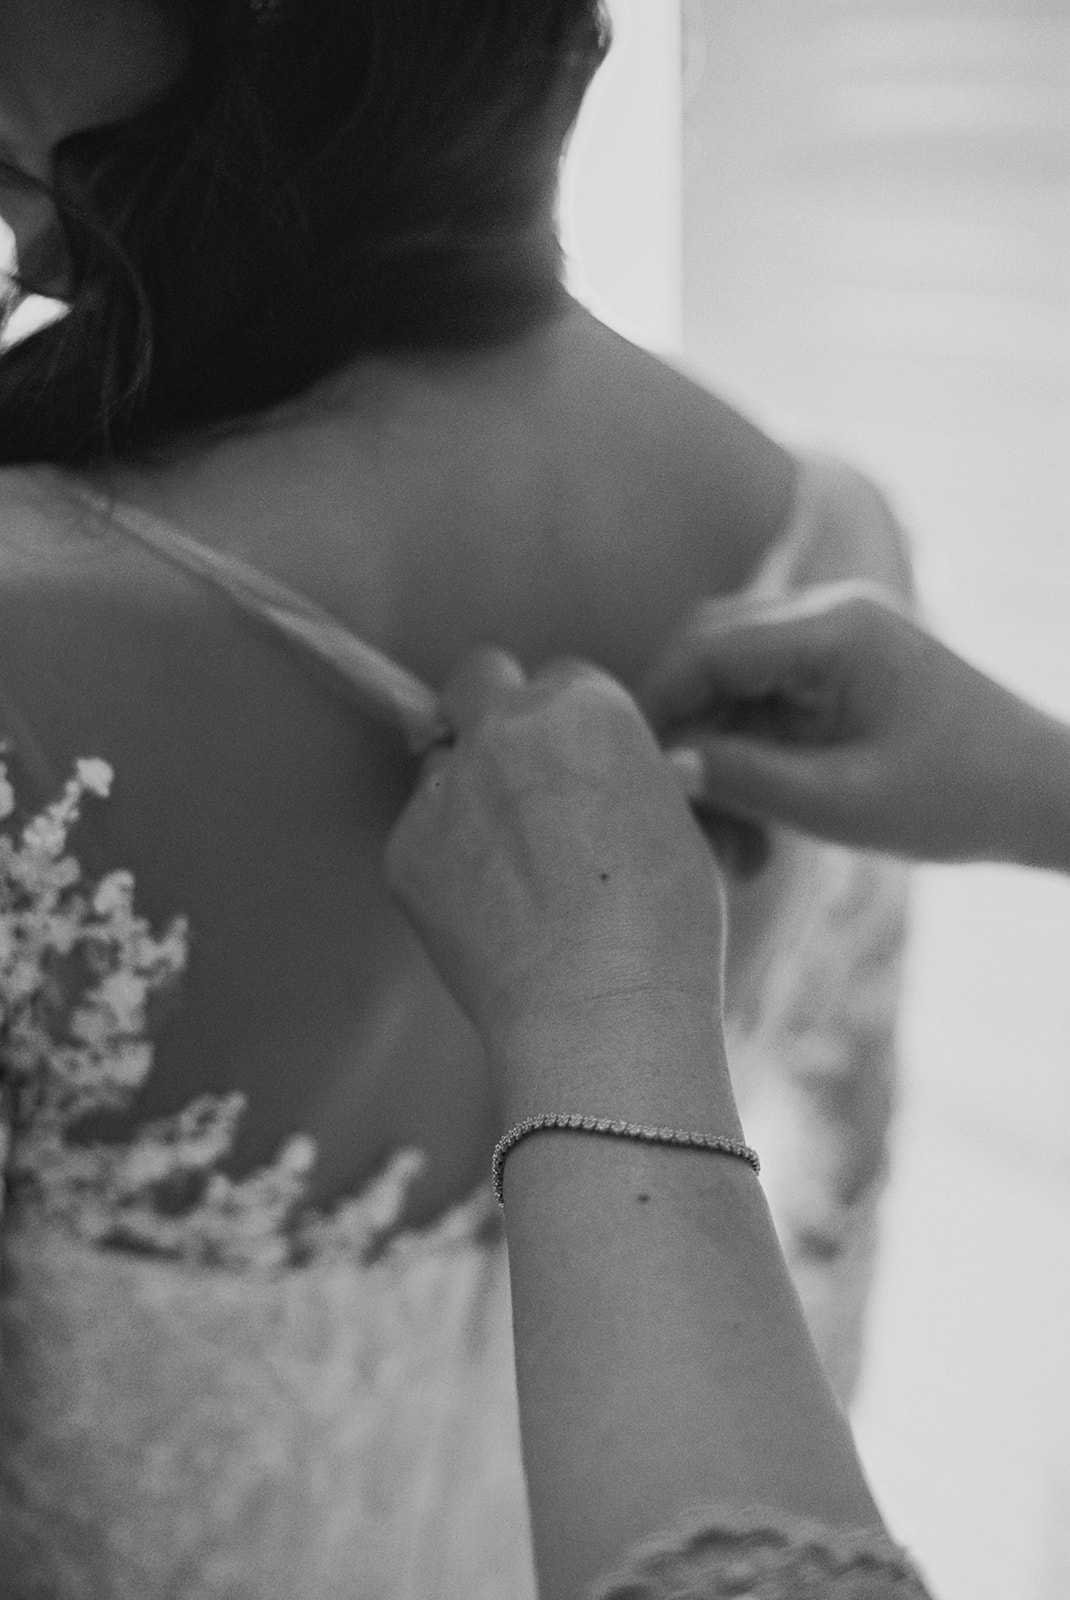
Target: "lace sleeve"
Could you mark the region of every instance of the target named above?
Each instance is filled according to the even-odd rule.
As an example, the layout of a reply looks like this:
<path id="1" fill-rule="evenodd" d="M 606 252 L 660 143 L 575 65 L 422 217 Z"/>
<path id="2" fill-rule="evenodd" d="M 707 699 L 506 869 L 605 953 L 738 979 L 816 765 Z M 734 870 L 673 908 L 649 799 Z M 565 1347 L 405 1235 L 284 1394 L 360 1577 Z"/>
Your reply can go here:
<path id="1" fill-rule="evenodd" d="M 812 585 L 847 579 L 874 581 L 913 610 L 916 600 L 913 551 L 908 533 L 887 496 L 869 477 L 841 460 L 821 455 L 806 455 L 799 460 L 793 511 L 789 522 L 764 561 L 749 590 L 775 599 L 790 591 Z"/>
<path id="2" fill-rule="evenodd" d="M 768 1511 L 726 1511 L 706 1506 L 684 1513 L 668 1531 L 646 1538 L 624 1557 L 621 1567 L 597 1581 L 584 1600 L 741 1600 L 934 1600 L 919 1572 L 905 1551 L 885 1536 L 871 1531 L 844 1532 L 816 1523 Z"/>

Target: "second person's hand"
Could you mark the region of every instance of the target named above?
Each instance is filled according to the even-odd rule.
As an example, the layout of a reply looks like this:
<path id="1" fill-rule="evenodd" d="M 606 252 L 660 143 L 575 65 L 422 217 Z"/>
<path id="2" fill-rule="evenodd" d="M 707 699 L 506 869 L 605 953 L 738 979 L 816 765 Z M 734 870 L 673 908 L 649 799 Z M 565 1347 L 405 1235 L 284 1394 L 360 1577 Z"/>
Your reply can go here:
<path id="1" fill-rule="evenodd" d="M 591 1016 L 642 1000 L 651 1007 L 670 995 L 720 1024 L 723 915 L 721 878 L 681 786 L 634 702 L 619 684 L 591 666 L 561 662 L 528 680 L 515 659 L 487 648 L 472 655 L 451 679 L 442 696 L 442 710 L 456 740 L 428 755 L 420 781 L 388 844 L 387 867 L 391 883 L 442 978 L 493 1054 L 506 1056 L 515 1037 L 553 1017 Z"/>
<path id="2" fill-rule="evenodd" d="M 750 818 L 777 820 L 830 841 L 931 861 L 1008 860 L 1039 865 L 1060 865 L 1070 840 L 1070 765 L 1067 730 L 988 678 L 938 641 L 873 587 L 838 583 L 805 590 L 780 601 L 734 596 L 706 603 L 674 639 L 645 682 L 640 700 L 676 762 L 704 789 L 709 807 Z"/>

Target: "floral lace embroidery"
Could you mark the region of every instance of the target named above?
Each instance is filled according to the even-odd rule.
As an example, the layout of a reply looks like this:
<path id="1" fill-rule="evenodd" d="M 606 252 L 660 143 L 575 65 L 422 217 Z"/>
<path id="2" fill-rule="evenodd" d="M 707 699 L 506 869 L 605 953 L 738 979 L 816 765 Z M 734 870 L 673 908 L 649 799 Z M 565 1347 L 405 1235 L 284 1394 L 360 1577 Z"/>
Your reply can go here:
<path id="1" fill-rule="evenodd" d="M 125 1143 L 78 1144 L 67 1135 L 91 1111 L 128 1108 L 153 1066 L 151 1030 L 153 1008 L 179 985 L 188 956 L 188 925 L 178 916 L 159 935 L 134 911 L 134 878 L 120 869 L 91 884 L 67 844 L 87 796 L 107 799 L 114 776 L 106 761 L 84 758 L 58 800 L 17 828 L 17 804 L 6 763 L 0 760 L 0 820 L 16 830 L 0 832 L 0 1170 L 3 1199 L 29 1201 L 89 1242 L 212 1266 L 274 1270 L 300 1264 L 332 1247 L 367 1261 L 396 1226 L 409 1188 L 426 1161 L 420 1150 L 401 1150 L 355 1203 L 328 1220 L 307 1202 L 308 1178 L 316 1157 L 314 1140 L 299 1134 L 289 1139 L 272 1164 L 237 1182 L 219 1169 L 232 1147 L 245 1102 L 242 1095 L 202 1096 L 175 1114 L 147 1124 Z"/>

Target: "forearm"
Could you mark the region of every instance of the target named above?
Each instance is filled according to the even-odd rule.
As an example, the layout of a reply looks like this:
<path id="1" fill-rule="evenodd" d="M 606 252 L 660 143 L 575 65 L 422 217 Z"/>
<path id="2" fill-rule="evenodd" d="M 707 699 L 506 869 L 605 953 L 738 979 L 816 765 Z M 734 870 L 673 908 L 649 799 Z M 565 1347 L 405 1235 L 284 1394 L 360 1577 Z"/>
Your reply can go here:
<path id="1" fill-rule="evenodd" d="M 700 1502 L 768 1506 L 819 1517 L 835 1526 L 881 1526 L 847 1428 L 819 1366 L 777 1243 L 758 1177 L 736 1158 L 567 1132 L 541 1132 L 522 1142 L 507 1159 L 505 1185 L 521 1424 L 542 1600 L 577 1600 L 586 1584 L 640 1538 Z M 538 1110 L 575 1110 L 739 1136 L 740 1127 L 725 1065 L 720 1028 L 688 1017 L 685 1002 L 674 1016 L 661 1010 L 652 1018 L 622 1012 L 579 1034 L 570 1058 L 566 1021 L 506 1077 L 508 1121 Z"/>
<path id="2" fill-rule="evenodd" d="M 1000 765 L 1000 782 L 995 791 L 994 804 L 998 809 L 1002 859 L 1032 867 L 1070 873 L 1070 725 L 1023 706 L 1019 739 L 1014 741 Z"/>

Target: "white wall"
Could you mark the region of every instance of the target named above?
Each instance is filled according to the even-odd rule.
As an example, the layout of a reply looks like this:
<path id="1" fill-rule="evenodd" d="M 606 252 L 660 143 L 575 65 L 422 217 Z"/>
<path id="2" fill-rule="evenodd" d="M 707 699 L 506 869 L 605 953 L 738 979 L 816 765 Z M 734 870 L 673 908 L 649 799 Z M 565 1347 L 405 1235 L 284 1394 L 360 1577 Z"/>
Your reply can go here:
<path id="1" fill-rule="evenodd" d="M 561 212 L 562 234 L 570 264 L 569 287 L 605 321 L 640 344 L 664 354 L 680 348 L 682 324 L 682 136 L 681 38 L 679 0 L 610 0 L 615 43 L 587 98 L 566 164 Z"/>
<path id="2" fill-rule="evenodd" d="M 1070 719 L 1070 11 L 1064 6 L 993 0 L 686 0 L 689 77 L 685 177 L 685 356 L 698 372 L 788 439 L 834 449 L 868 467 L 890 492 L 913 536 L 929 620 L 973 660 Z M 920 872 L 903 1043 L 904 1090 L 865 1386 L 856 1413 L 867 1463 L 897 1531 L 927 1565 L 940 1600 L 1067 1600 L 1070 1548 L 1070 884 L 1001 868 Z"/>

